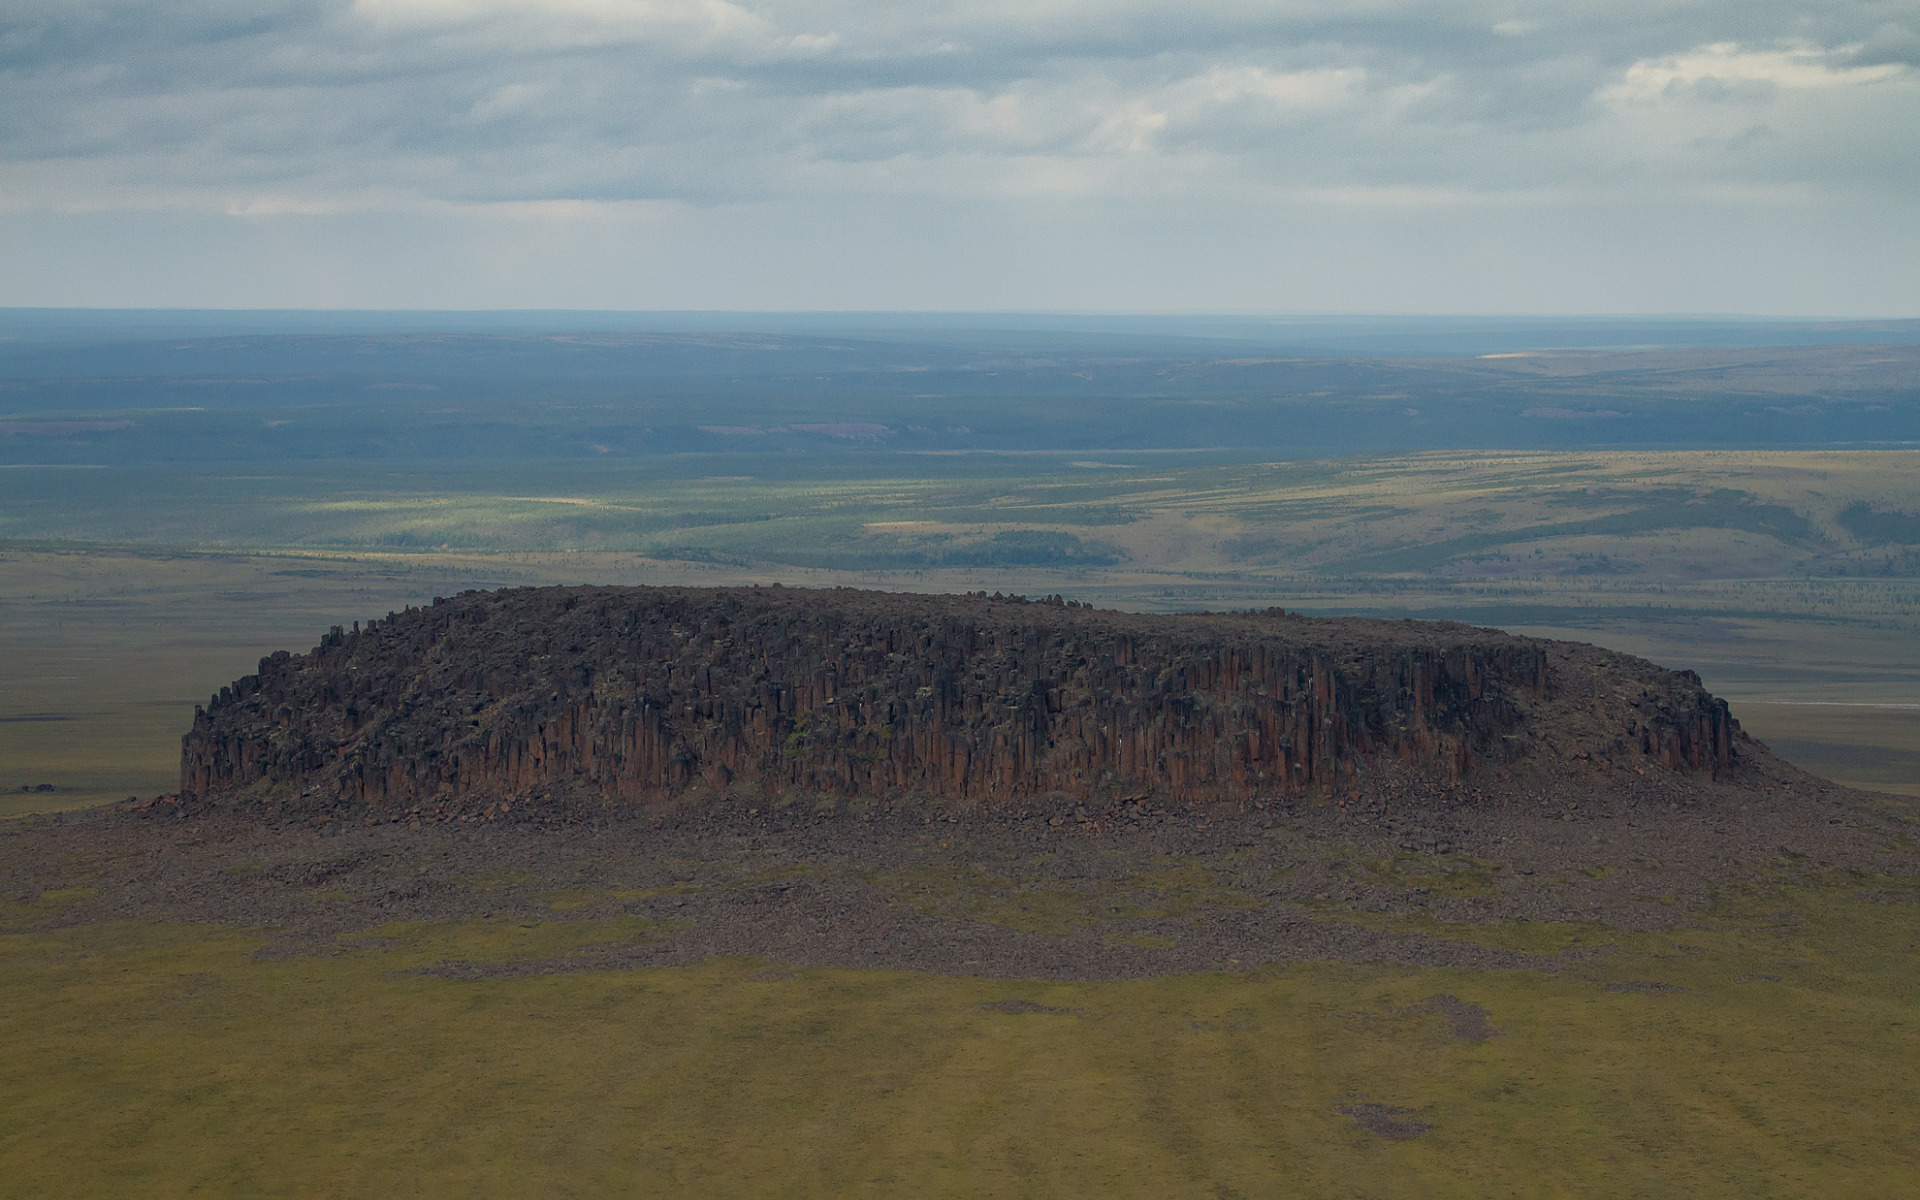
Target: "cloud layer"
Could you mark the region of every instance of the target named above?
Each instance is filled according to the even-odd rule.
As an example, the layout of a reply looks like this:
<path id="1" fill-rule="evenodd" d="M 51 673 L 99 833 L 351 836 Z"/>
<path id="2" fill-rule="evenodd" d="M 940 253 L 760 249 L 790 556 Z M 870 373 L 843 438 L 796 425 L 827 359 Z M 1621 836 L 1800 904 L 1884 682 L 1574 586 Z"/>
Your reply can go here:
<path id="1" fill-rule="evenodd" d="M 173 0 L 0 0 L 0 208 L 18 214 L 161 211 L 263 216 L 494 210 L 559 218 L 582 211 L 756 205 L 1136 205 L 1180 219 L 1319 206 L 1344 212 L 1673 203 L 1885 209 L 1920 196 L 1920 3 L 1879 0 L 1607 0 L 1415 3 L 1408 0 L 1021 0 Z"/>
<path id="2" fill-rule="evenodd" d="M 993 3 L 732 2 L 728 0 L 191 0 L 160 6 L 141 0 L 12 0 L 5 15 L 3 156 L 15 206 L 213 205 L 243 211 L 547 201 L 729 201 L 842 191 L 1008 196 L 1234 192 L 1395 204 L 1500 194 L 1915 187 L 1920 140 L 1920 38 L 1898 20 L 1912 5 L 1398 3 Z"/>

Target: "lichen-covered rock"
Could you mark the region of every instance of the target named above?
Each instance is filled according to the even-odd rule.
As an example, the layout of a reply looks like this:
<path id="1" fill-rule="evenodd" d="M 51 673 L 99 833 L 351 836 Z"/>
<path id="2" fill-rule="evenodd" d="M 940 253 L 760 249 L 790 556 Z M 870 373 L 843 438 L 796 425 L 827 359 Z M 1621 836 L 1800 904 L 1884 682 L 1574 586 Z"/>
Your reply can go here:
<path id="1" fill-rule="evenodd" d="M 1536 759 L 1653 762 L 1671 771 L 1721 773 L 1735 767 L 1739 728 L 1696 678 L 1605 651 L 1444 623 L 1312 619 L 1282 612 L 1172 615 L 1121 614 L 1058 600 L 778 588 L 714 589 L 579 587 L 468 593 L 349 631 L 335 627 L 309 655 L 275 654 L 212 700 L 183 740 L 181 794 L 188 803 L 273 795 L 278 803 L 357 804 L 388 813 L 414 805 L 543 799 L 636 805 L 692 790 L 882 796 L 911 792 L 991 804 L 1045 794 L 1086 797 L 1125 788 L 1187 801 L 1293 795 L 1353 785 L 1373 769 L 1400 769 L 1454 782 L 1482 767 Z"/>

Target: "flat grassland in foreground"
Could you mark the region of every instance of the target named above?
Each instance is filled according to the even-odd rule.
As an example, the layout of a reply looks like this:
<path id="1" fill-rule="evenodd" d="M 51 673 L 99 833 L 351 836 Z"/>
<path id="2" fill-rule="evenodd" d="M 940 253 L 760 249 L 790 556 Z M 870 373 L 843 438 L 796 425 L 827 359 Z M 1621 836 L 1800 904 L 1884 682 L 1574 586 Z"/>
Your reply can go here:
<path id="1" fill-rule="evenodd" d="M 1920 1122 L 1920 993 L 1916 993 L 1914 880 L 1807 876 L 1727 890 L 1681 930 L 1636 935 L 1588 925 L 1455 927 L 1447 936 L 1512 945 L 1585 944 L 1586 963 L 1559 974 L 1315 963 L 1118 982 L 1030 982 L 716 959 L 693 966 L 462 979 L 416 972 L 448 957 L 479 965 L 647 935 L 626 925 L 523 918 L 366 930 L 322 955 L 261 959 L 262 936 L 223 928 L 116 923 L 44 927 L 76 894 L 49 894 L 12 908 L 0 946 L 0 1107 L 0 1195 L 569 1195 L 1554 1196 L 1911 1196 Z"/>

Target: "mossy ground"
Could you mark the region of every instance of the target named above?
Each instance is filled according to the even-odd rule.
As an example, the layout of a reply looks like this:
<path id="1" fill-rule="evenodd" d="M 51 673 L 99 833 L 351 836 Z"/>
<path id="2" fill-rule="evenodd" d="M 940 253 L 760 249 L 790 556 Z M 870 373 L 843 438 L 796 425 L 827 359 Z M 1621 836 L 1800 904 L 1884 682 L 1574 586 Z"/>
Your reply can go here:
<path id="1" fill-rule="evenodd" d="M 1632 936 L 1607 929 L 1458 927 L 1455 936 L 1586 951 L 1559 975 L 1310 963 L 1117 983 L 1037 983 L 902 972 L 772 968 L 762 960 L 721 959 L 690 967 L 459 979 L 419 971 L 436 963 L 532 961 L 658 933 L 643 922 L 515 919 L 381 928 L 340 940 L 338 953 L 278 960 L 254 955 L 263 938 L 209 927 L 114 923 L 0 936 L 0 1112 L 0 1195 L 878 1195 L 1910 1197 L 1920 1136 L 1920 921 L 1911 880 L 1835 876 L 1730 890 L 1692 929 Z M 1366 1131 L 1342 1108 L 1387 1104 L 1431 1128 L 1405 1141 Z M 1464 1041 L 1425 999 L 1442 993 L 1483 1009 L 1497 1036 Z M 63 897 L 14 910 L 15 922 L 43 919 Z"/>
<path id="2" fill-rule="evenodd" d="M 977 866 L 927 866 L 900 872 L 867 872 L 866 880 L 889 891 L 920 912 L 962 918 L 1032 933 L 1062 935 L 1079 928 L 1104 929 L 1121 943 L 1160 944 L 1157 938 L 1128 931 L 1126 922 L 1169 917 L 1187 917 L 1204 908 L 1257 908 L 1262 903 L 1230 885 L 1225 871 L 1195 863 L 1160 864 L 1098 880 L 1049 879 L 1040 869 L 1046 860 L 1041 857 L 1014 874 L 997 874 Z"/>

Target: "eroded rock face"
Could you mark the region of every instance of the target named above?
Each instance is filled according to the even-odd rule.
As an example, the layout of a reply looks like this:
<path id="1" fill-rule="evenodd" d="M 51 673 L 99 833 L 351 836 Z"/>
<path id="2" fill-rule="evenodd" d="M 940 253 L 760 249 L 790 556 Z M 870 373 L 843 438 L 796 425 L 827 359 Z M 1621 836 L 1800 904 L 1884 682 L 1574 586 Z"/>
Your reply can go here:
<path id="1" fill-rule="evenodd" d="M 1657 763 L 1672 771 L 1722 773 L 1735 768 L 1739 728 L 1696 678 L 1608 652 L 1450 624 L 1312 619 L 1283 613 L 1148 615 L 1102 611 L 1059 601 L 773 588 L 715 589 L 584 587 L 468 593 L 347 632 L 336 627 L 311 654 L 277 653 L 216 697 L 183 740 L 181 796 L 190 803 L 272 796 L 275 803 L 356 804 L 387 813 L 413 806 L 541 799 L 634 805 L 701 788 L 754 795 L 792 790 L 878 797 L 913 792 L 993 804 L 1042 794 L 1086 798 L 1133 790 L 1189 801 L 1292 795 L 1357 785 L 1371 771 L 1398 768 L 1454 782 L 1482 767 L 1532 760 Z"/>

